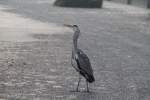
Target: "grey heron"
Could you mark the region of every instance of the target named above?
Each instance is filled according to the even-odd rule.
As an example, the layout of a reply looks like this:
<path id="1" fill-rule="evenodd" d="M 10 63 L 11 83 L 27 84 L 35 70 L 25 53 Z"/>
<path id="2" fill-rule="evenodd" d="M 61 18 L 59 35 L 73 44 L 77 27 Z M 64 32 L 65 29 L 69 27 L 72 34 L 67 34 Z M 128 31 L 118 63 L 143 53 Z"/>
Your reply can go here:
<path id="1" fill-rule="evenodd" d="M 81 33 L 80 34 L 80 30 L 78 26 L 76 25 L 64 25 L 72 28 L 74 32 L 73 39 L 73 43 L 72 52 L 71 63 L 72 65 L 76 70 L 79 74 L 79 79 L 76 90 L 77 92 L 79 91 L 78 87 L 79 87 L 82 76 L 81 78 L 82 75 L 86 80 L 86 84 L 87 92 L 89 92 L 88 82 L 89 83 L 93 83 L 95 80 L 93 73 L 93 71 L 90 61 L 88 57 L 82 50 L 78 48 L 78 39 Z"/>

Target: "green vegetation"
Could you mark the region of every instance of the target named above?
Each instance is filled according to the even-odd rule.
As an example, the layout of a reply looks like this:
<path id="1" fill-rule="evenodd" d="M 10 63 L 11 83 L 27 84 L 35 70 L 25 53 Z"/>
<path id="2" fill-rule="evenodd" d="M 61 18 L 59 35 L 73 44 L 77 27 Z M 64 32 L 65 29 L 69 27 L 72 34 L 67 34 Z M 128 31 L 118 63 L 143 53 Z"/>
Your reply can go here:
<path id="1" fill-rule="evenodd" d="M 103 0 L 56 0 L 54 4 L 54 5 L 58 6 L 71 7 L 82 7 L 85 8 L 83 7 L 88 8 L 101 8 L 102 6 Z"/>

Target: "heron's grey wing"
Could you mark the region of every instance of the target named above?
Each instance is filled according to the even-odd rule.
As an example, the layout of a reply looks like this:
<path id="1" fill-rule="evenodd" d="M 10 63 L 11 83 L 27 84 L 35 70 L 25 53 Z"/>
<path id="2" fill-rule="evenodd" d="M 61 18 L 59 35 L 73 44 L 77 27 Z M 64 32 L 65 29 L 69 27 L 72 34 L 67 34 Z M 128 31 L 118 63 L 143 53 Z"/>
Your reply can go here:
<path id="1" fill-rule="evenodd" d="M 81 71 L 88 73 L 89 75 L 93 75 L 93 69 L 92 69 L 90 61 L 87 55 L 81 50 L 79 50 L 78 53 L 78 59 L 80 66 Z"/>
<path id="2" fill-rule="evenodd" d="M 72 50 L 72 53 L 71 62 L 72 66 L 77 70 L 75 71 L 79 71 L 78 65 L 75 58 L 75 54 L 73 52 Z"/>

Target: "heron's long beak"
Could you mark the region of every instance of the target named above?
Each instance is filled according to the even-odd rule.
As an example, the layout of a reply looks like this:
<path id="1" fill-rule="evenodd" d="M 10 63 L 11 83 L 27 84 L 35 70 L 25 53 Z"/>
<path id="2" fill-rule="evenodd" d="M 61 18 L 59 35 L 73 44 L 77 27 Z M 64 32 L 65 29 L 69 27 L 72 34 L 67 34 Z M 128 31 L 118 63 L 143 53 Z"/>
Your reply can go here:
<path id="1" fill-rule="evenodd" d="M 62 24 L 67 27 L 73 28 L 73 25 L 66 24 Z"/>

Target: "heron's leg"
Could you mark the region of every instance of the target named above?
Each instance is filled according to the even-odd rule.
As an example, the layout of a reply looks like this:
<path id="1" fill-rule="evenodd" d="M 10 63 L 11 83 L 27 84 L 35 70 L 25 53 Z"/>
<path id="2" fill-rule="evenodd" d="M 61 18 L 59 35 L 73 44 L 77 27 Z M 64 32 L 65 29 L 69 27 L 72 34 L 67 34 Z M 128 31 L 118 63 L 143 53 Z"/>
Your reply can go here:
<path id="1" fill-rule="evenodd" d="M 88 81 L 86 80 L 87 92 L 89 92 L 89 90 Z"/>
<path id="2" fill-rule="evenodd" d="M 78 88 L 80 84 L 81 79 L 81 75 L 79 73 L 79 79 L 76 90 L 78 92 L 79 91 Z"/>

